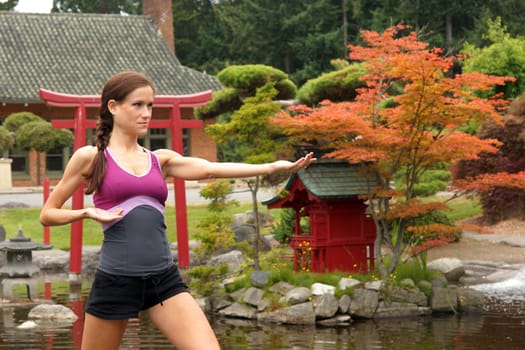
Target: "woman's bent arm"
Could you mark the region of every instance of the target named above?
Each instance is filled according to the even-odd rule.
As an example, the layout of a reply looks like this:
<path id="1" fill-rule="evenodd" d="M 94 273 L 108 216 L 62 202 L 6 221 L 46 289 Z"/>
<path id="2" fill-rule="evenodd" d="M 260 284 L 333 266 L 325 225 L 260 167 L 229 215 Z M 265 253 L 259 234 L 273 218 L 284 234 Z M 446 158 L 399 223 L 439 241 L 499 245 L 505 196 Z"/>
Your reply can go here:
<path id="1" fill-rule="evenodd" d="M 83 209 L 71 210 L 62 208 L 63 204 L 68 200 L 84 181 L 86 173 L 96 153 L 96 148 L 91 146 L 85 146 L 76 151 L 73 155 L 65 169 L 63 177 L 55 187 L 43 207 L 40 214 L 40 221 L 42 225 L 49 226 L 68 224 L 74 221 L 89 217 L 88 209 Z"/>

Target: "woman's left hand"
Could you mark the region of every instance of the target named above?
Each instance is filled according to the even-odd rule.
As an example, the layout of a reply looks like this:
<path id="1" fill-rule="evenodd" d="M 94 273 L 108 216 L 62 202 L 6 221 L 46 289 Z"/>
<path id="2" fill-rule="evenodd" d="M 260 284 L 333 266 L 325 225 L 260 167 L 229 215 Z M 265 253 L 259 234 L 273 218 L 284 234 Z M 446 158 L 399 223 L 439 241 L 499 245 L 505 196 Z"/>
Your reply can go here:
<path id="1" fill-rule="evenodd" d="M 306 156 L 302 157 L 294 162 L 284 161 L 277 161 L 273 164 L 276 166 L 276 171 L 296 172 L 302 169 L 306 169 L 309 165 L 317 160 L 317 159 L 313 157 L 313 152 L 309 152 Z"/>

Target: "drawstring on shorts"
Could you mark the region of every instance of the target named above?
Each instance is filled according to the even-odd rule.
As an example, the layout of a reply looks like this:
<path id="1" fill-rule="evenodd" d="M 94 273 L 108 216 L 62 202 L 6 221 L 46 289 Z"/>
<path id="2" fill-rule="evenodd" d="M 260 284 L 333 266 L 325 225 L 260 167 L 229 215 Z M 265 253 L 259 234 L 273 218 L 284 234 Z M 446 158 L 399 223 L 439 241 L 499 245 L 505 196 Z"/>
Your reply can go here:
<path id="1" fill-rule="evenodd" d="M 160 281 L 157 277 L 151 275 L 147 275 L 142 277 L 143 282 L 143 287 L 142 294 L 143 294 L 142 298 L 144 299 L 144 293 L 146 288 L 146 284 L 148 280 L 150 280 L 153 286 L 154 291 L 161 306 L 163 306 L 163 301 L 162 301 L 158 292 L 157 286 L 159 285 Z"/>

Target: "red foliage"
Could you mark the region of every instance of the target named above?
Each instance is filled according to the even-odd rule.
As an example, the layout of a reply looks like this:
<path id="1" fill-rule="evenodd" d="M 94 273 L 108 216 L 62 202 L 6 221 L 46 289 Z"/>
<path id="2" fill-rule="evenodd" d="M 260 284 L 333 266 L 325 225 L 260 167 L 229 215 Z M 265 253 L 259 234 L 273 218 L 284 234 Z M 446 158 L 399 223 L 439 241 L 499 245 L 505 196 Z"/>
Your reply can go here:
<path id="1" fill-rule="evenodd" d="M 371 207 L 381 243 L 392 244 L 393 240 L 388 224 L 396 219 L 408 220 L 440 208 L 434 203 L 425 204 L 412 200 L 413 187 L 424 172 L 442 163 L 453 163 L 465 159 L 477 159 L 481 153 L 496 153 L 501 143 L 493 138 L 482 138 L 462 132 L 462 128 L 472 122 L 501 124 L 500 112 L 509 103 L 498 95 L 488 99 L 479 97 L 478 91 L 491 92 L 495 85 L 503 85 L 515 78 L 491 76 L 478 73 L 452 74 L 452 66 L 462 57 L 444 56 L 440 49 L 429 49 L 428 44 L 420 41 L 414 31 L 402 36 L 409 28 L 404 26 L 394 26 L 381 33 L 370 31 L 360 32 L 366 46 L 349 46 L 350 60 L 363 62 L 366 73 L 361 78 L 367 86 L 359 89 L 354 101 L 334 103 L 326 100 L 316 108 L 301 106 L 279 114 L 270 120 L 281 126 L 284 130 L 297 144 L 310 143 L 327 149 L 326 157 L 367 165 L 369 173 L 379 177 L 384 188 L 378 190 Z M 395 174 L 402 169 L 408 176 L 402 202 L 389 195 L 400 195 L 389 187 Z M 427 245 L 449 242 L 447 237 L 436 237 L 423 243 Z M 399 254 L 399 246 L 391 247 L 394 254 Z M 381 274 L 385 276 L 385 271 L 379 266 Z"/>
<path id="2" fill-rule="evenodd" d="M 424 203 L 417 199 L 413 199 L 406 201 L 397 203 L 393 205 L 388 213 L 385 217 L 388 221 L 392 221 L 398 219 L 403 219 L 416 218 L 421 217 L 428 213 L 435 211 L 444 210 L 449 209 L 446 205 L 441 202 L 434 202 Z"/>
<path id="3" fill-rule="evenodd" d="M 511 103 L 508 113 L 504 116 L 502 125 L 488 123 L 483 126 L 479 133 L 479 137 L 497 139 L 501 144 L 497 153 L 481 153 L 478 159 L 462 161 L 452 168 L 456 185 L 464 191 L 474 191 L 480 195 L 480 200 L 483 207 L 483 221 L 492 223 L 514 217 L 525 218 L 525 157 L 523 157 L 525 150 L 525 95 Z"/>

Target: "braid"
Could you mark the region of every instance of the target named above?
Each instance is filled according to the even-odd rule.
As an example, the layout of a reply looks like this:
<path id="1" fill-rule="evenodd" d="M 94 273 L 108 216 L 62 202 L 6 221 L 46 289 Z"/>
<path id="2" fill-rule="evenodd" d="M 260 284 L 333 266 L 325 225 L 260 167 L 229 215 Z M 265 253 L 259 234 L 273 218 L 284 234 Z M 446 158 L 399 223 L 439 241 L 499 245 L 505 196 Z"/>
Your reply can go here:
<path id="1" fill-rule="evenodd" d="M 86 188 L 85 193 L 90 194 L 98 190 L 102 182 L 105 172 L 106 159 L 105 156 L 104 151 L 108 144 L 112 129 L 113 129 L 113 120 L 106 107 L 106 111 L 101 112 L 101 116 L 97 122 L 96 131 L 96 136 L 95 145 L 98 151 L 94 158 L 90 168 L 86 177 Z M 111 117 L 107 117 L 108 113 Z M 106 117 L 102 116 L 106 114 Z"/>
<path id="2" fill-rule="evenodd" d="M 108 108 L 108 103 L 112 100 L 119 102 L 123 101 L 131 92 L 140 87 L 149 86 L 154 90 L 154 86 L 150 79 L 142 73 L 130 71 L 125 71 L 112 76 L 106 83 L 103 89 L 101 97 L 101 108 L 96 128 L 95 145 L 98 151 L 94 158 L 86 177 L 86 188 L 85 193 L 89 194 L 93 193 L 99 189 L 105 174 L 106 160 L 104 150 L 108 146 L 113 128 L 113 116 Z"/>

